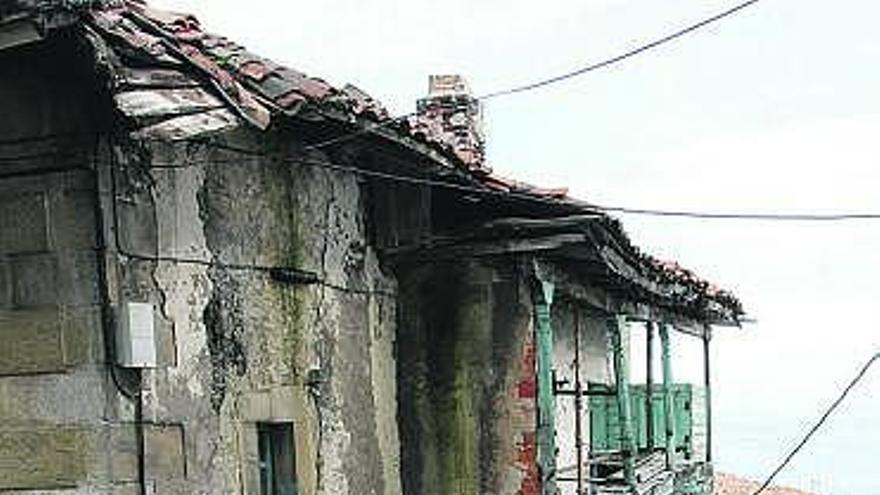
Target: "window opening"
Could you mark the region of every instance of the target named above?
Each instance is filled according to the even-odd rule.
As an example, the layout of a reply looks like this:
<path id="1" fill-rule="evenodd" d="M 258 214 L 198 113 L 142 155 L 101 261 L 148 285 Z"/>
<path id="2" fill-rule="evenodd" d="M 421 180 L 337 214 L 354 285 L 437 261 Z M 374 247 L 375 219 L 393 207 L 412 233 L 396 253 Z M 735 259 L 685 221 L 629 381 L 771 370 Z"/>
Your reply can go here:
<path id="1" fill-rule="evenodd" d="M 257 427 L 259 458 L 260 486 L 260 495 L 296 495 L 294 432 L 292 423 L 258 423 Z"/>

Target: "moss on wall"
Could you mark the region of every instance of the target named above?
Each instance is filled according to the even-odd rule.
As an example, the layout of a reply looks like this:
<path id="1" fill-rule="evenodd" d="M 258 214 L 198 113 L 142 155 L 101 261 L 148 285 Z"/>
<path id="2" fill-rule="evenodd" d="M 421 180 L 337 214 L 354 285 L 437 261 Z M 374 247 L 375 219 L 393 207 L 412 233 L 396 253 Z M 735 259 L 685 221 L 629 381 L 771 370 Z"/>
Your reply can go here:
<path id="1" fill-rule="evenodd" d="M 279 266 L 302 269 L 305 257 L 300 226 L 300 213 L 297 201 L 296 186 L 292 171 L 284 165 L 275 164 L 270 170 L 264 172 L 262 185 L 265 190 L 264 199 L 267 203 L 267 210 L 277 215 L 273 222 L 283 227 L 274 248 Z M 302 288 L 277 284 L 273 284 L 272 289 L 275 306 L 282 318 L 284 327 L 282 337 L 288 370 L 295 383 L 301 384 L 305 374 L 301 364 L 306 328 L 305 317 L 307 302 L 307 292 Z"/>
<path id="2" fill-rule="evenodd" d="M 497 281 L 497 268 L 471 263 L 450 263 L 424 267 L 411 277 L 404 277 L 401 287 L 402 296 L 398 337 L 398 378 L 402 449 L 404 492 L 412 494 L 473 494 L 496 493 L 502 489 L 502 479 L 509 470 L 503 463 L 514 457 L 516 452 L 503 450 L 507 444 L 512 450 L 515 443 L 495 431 L 510 395 L 512 360 L 517 361 L 518 354 L 510 351 L 514 344 L 514 335 L 522 335 L 514 327 L 527 321 L 513 316 L 522 313 L 516 303 L 516 279 Z"/>
<path id="3" fill-rule="evenodd" d="M 212 268 L 209 272 L 214 288 L 210 299 L 203 312 L 203 321 L 207 334 L 207 343 L 212 365 L 210 401 L 215 411 L 219 413 L 227 392 L 229 372 L 233 372 L 242 377 L 247 371 L 248 364 L 243 341 L 245 330 L 241 302 L 241 291 L 236 280 L 222 268 Z"/>
<path id="4" fill-rule="evenodd" d="M 287 363 L 288 370 L 295 384 L 302 384 L 304 373 L 301 363 L 302 354 L 304 347 L 305 326 L 304 321 L 305 295 L 302 289 L 294 287 L 284 287 L 276 286 L 274 290 L 276 303 L 283 321 L 284 327 L 282 336 L 283 340 L 284 354 L 287 358 Z"/>

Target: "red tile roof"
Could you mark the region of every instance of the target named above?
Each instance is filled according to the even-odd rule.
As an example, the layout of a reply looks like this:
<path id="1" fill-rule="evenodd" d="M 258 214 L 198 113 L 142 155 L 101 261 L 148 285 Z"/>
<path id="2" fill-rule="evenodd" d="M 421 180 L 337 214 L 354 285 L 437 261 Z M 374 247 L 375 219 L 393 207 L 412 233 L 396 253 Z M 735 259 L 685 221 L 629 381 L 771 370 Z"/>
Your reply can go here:
<path id="1" fill-rule="evenodd" d="M 205 32 L 195 16 L 152 8 L 141 0 L 120 0 L 93 4 L 81 11 L 94 44 L 105 47 L 114 76 L 116 103 L 125 114 L 142 122 L 141 134 L 183 139 L 202 132 L 213 132 L 236 126 L 240 118 L 261 129 L 267 128 L 275 119 L 292 116 L 307 108 L 362 125 L 380 124 L 401 137 L 425 143 L 452 159 L 450 163 L 464 171 L 477 183 L 489 190 L 513 193 L 540 201 L 556 202 L 568 211 L 573 208 L 596 213 L 588 204 L 569 198 L 567 189 L 545 189 L 495 175 L 485 165 L 482 151 L 473 145 L 478 139 L 460 130 L 451 132 L 436 119 L 417 116 L 403 120 L 394 120 L 380 103 L 351 84 L 338 89 L 324 81 L 266 59 L 225 38 Z M 632 244 L 617 220 L 604 216 L 606 226 L 632 258 L 637 259 L 647 278 L 669 285 L 688 288 L 689 298 L 706 298 L 727 308 L 729 314 L 742 315 L 741 305 L 733 296 L 674 263 L 660 261 L 643 253 Z M 453 144 L 463 138 L 469 145 L 457 150 Z M 157 116 L 166 119 L 157 123 Z"/>

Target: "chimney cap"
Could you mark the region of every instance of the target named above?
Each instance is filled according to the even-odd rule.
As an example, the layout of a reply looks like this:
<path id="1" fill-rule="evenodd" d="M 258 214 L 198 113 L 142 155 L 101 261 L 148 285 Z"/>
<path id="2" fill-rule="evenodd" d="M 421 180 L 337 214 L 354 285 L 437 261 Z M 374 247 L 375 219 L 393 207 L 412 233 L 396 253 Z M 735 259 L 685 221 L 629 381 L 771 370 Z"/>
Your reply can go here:
<path id="1" fill-rule="evenodd" d="M 470 91 L 467 81 L 463 76 L 456 74 L 446 74 L 442 75 L 429 75 L 429 96 L 469 95 Z"/>

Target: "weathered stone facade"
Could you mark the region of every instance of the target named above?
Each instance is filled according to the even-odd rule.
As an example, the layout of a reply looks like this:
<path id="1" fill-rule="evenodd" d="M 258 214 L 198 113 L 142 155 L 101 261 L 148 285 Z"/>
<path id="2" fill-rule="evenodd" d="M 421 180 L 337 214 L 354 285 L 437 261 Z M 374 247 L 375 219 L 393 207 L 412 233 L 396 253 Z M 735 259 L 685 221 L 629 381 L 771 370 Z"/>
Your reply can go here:
<path id="1" fill-rule="evenodd" d="M 126 428 L 110 403 L 100 300 L 93 174 L 87 170 L 91 162 L 91 143 L 78 137 L 96 128 L 97 117 L 91 104 L 96 100 L 83 82 L 88 76 L 78 64 L 77 51 L 60 40 L 56 44 L 9 53 L 0 51 L 0 134 L 4 143 L 0 149 L 4 178 L 0 183 L 0 387 L 0 490 L 65 489 L 81 486 L 106 486 L 110 478 L 130 467 L 123 458 L 114 463 L 99 453 L 109 451 Z M 53 49 L 63 57 L 48 56 Z M 63 74 L 71 84 L 60 84 Z"/>
<path id="2" fill-rule="evenodd" d="M 153 163 L 192 164 L 182 168 L 150 170 L 153 194 L 142 206 L 154 210 L 156 221 L 153 246 L 123 246 L 128 254 L 159 252 L 160 262 L 138 260 L 123 279 L 126 286 L 151 286 L 152 300 L 161 311 L 168 340 L 174 340 L 164 367 L 145 372 L 145 418 L 150 422 L 178 425 L 184 433 L 191 473 L 185 484 L 189 493 L 208 487 L 211 493 L 257 493 L 256 422 L 291 421 L 295 427 L 299 493 L 399 493 L 393 346 L 395 331 L 395 283 L 380 270 L 375 251 L 367 245 L 361 187 L 353 176 L 315 168 L 291 167 L 280 161 L 215 150 L 188 151 L 185 146 L 161 146 L 149 150 L 150 162 L 123 165 L 135 168 Z M 319 273 L 320 283 L 308 286 L 284 285 L 259 267 L 288 266 Z M 245 132 L 227 138 L 240 147 L 252 145 L 257 137 Z M 210 266 L 180 260 L 210 260 Z M 295 149 L 295 140 L 284 140 L 284 145 Z"/>
<path id="3" fill-rule="evenodd" d="M 156 11 L 139 2 L 46 2 L 40 10 L 25 1 L 0 13 L 0 171 L 0 493 L 71 495 L 100 494 L 374 494 L 552 494 L 559 480 L 555 469 L 573 463 L 568 401 L 556 397 L 558 383 L 571 379 L 575 331 L 579 332 L 582 379 L 611 386 L 629 379 L 620 361 L 627 345 L 607 322 L 650 321 L 681 327 L 709 339 L 708 323 L 735 323 L 741 309 L 736 300 L 676 266 L 663 265 L 634 248 L 616 221 L 560 193 L 501 179 L 485 163 L 479 105 L 458 76 L 434 79 L 420 120 L 392 121 L 382 107 L 357 88 L 339 88 L 260 58 L 225 39 L 203 33 L 193 17 Z M 129 302 L 151 308 L 156 362 L 144 367 L 122 366 L 116 340 Z M 275 457 L 289 478 L 279 490 L 266 488 Z M 629 450 L 621 457 L 658 454 Z"/>
<path id="4" fill-rule="evenodd" d="M 256 422 L 286 421 L 295 424 L 298 493 L 400 493 L 394 355 L 396 285 L 380 268 L 375 250 L 367 244 L 363 187 L 353 175 L 316 168 L 288 166 L 276 160 L 189 146 L 116 140 L 78 93 L 90 93 L 88 79 L 61 82 L 42 71 L 62 57 L 57 46 L 6 58 L 0 68 L 17 71 L 0 80 L 0 107 L 10 110 L 3 129 L 4 143 L 4 179 L 0 181 L 2 334 L 0 369 L 0 490 L 65 490 L 59 493 L 134 493 L 138 484 L 138 436 L 143 436 L 143 477 L 152 493 L 258 493 Z M 158 368 L 140 371 L 120 369 L 107 361 L 102 326 L 113 326 L 112 310 L 127 301 L 148 302 L 156 309 Z M 290 266 L 320 274 L 319 284 L 304 286 L 276 282 L 262 266 Z M 270 138 L 243 129 L 226 135 L 228 143 L 248 147 Z M 30 141 L 45 137 L 46 157 L 21 159 L 17 148 L 36 149 Z M 296 152 L 296 138 L 277 136 L 281 155 Z M 68 145 L 59 137 L 72 130 L 87 136 Z M 35 111 L 24 102 L 38 102 L 46 111 Z M 22 75 L 25 60 L 34 70 Z"/>

